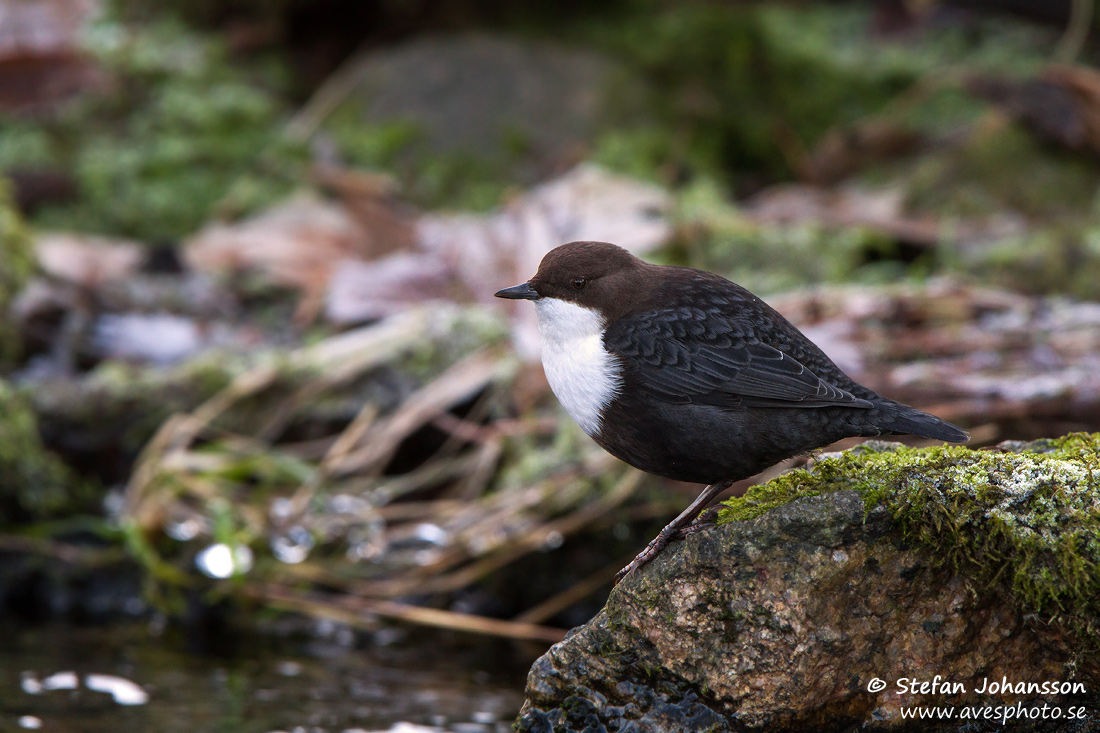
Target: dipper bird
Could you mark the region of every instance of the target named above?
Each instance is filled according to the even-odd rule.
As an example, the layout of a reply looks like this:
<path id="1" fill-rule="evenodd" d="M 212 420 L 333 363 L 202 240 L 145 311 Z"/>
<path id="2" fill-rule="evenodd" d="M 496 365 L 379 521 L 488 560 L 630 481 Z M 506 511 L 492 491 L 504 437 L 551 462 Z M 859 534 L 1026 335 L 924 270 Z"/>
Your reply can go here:
<path id="1" fill-rule="evenodd" d="M 785 318 L 747 290 L 716 274 L 689 268 L 648 264 L 609 242 L 571 242 L 549 251 L 530 281 L 495 293 L 500 298 L 532 300 L 537 311 L 542 363 L 550 386 L 573 420 L 604 449 L 634 467 L 670 479 L 709 484 L 692 504 L 665 528 L 618 576 L 618 580 L 655 557 L 697 512 L 737 480 L 747 478 L 780 461 L 848 437 L 911 434 L 952 442 L 968 441 L 966 432 L 943 420 L 881 396 L 849 378 L 823 352 Z"/>

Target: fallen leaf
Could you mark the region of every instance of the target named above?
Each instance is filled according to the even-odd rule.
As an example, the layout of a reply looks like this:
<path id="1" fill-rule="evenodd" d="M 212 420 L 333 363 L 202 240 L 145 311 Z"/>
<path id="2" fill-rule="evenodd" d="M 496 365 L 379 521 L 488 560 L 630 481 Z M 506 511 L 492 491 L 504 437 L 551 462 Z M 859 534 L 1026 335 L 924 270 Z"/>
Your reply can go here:
<path id="1" fill-rule="evenodd" d="M 400 253 L 376 262 L 342 261 L 334 272 L 327 302 L 327 316 L 335 322 L 351 322 L 379 319 L 404 310 L 413 304 L 440 299 L 448 299 L 452 273 L 447 264 L 439 259 L 423 253 Z"/>
<path id="2" fill-rule="evenodd" d="M 839 228 L 858 226 L 878 230 L 902 242 L 924 247 L 936 246 L 940 238 L 941 224 L 935 217 L 907 214 L 903 208 L 905 192 L 897 187 L 872 189 L 856 186 L 828 188 L 802 184 L 781 184 L 766 189 L 745 203 L 745 214 L 753 222 L 766 225 L 812 223 Z"/>
<path id="3" fill-rule="evenodd" d="M 1033 297 L 1004 291 L 968 287 L 941 280 L 926 286 L 906 286 L 887 290 L 864 288 L 836 288 L 775 298 L 771 304 L 805 332 L 823 335 L 822 349 L 844 361 L 844 368 L 853 378 L 894 399 L 932 411 L 947 419 L 971 425 L 1025 420 L 1027 434 L 1036 437 L 1056 431 L 1042 421 L 1059 420 L 1058 431 L 1080 430 L 1095 422 L 1100 411 L 1100 303 L 1079 302 L 1057 297 Z"/>
<path id="4" fill-rule="evenodd" d="M 35 251 L 39 266 L 49 276 L 93 290 L 103 283 L 128 277 L 139 270 L 144 259 L 145 249 L 139 243 L 86 235 L 50 233 L 42 235 L 35 241 Z"/>
<path id="5" fill-rule="evenodd" d="M 359 222 L 368 237 L 363 255 L 368 259 L 374 259 L 391 253 L 412 250 L 416 242 L 416 213 L 397 199 L 394 180 L 389 176 L 333 166 L 317 165 L 313 175 L 319 183 L 336 194 L 354 219 Z"/>
<path id="6" fill-rule="evenodd" d="M 342 260 L 364 258 L 372 251 L 370 234 L 343 206 L 309 197 L 297 197 L 257 215 L 233 224 L 217 223 L 209 225 L 183 244 L 183 258 L 188 265 L 198 271 L 225 275 L 250 271 L 259 273 L 275 284 L 300 290 L 304 294 L 298 313 L 299 322 L 311 322 L 327 288 L 333 267 Z"/>

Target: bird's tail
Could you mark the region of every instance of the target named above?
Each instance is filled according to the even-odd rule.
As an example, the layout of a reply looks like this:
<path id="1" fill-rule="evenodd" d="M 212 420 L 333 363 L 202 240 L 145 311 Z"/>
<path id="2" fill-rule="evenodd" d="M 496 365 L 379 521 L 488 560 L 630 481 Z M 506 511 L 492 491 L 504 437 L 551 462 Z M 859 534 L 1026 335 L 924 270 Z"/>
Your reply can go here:
<path id="1" fill-rule="evenodd" d="M 885 411 L 884 419 L 879 422 L 879 427 L 896 433 L 916 435 L 948 442 L 957 443 L 967 442 L 970 438 L 969 434 L 953 424 L 927 413 L 919 411 L 896 402 L 893 410 Z"/>

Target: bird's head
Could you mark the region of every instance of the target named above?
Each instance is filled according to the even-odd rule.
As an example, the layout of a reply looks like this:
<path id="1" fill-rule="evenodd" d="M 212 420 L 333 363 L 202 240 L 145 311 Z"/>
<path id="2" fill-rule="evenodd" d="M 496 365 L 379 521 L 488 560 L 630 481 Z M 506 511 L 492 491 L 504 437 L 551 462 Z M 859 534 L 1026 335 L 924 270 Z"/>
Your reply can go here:
<path id="1" fill-rule="evenodd" d="M 544 256 L 536 273 L 528 282 L 498 291 L 496 297 L 537 301 L 548 299 L 572 304 L 601 314 L 606 320 L 621 312 L 643 286 L 639 277 L 648 265 L 619 246 L 602 242 L 571 242 L 555 248 Z"/>

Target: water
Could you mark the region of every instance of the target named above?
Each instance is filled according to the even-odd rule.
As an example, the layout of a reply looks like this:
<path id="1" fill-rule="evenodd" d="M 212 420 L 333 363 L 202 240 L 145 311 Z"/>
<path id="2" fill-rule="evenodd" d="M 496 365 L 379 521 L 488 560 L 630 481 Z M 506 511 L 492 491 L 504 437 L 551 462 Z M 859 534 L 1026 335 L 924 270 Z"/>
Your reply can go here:
<path id="1" fill-rule="evenodd" d="M 158 633 L 146 623 L 121 626 L 75 627 L 58 625 L 0 630 L 0 731 L 35 730 L 89 733 L 116 731 L 152 731 L 156 733 L 211 731 L 322 733 L 350 731 L 417 731 L 421 725 L 461 733 L 506 733 L 520 706 L 526 669 L 540 648 L 414 629 L 381 631 L 374 638 L 389 644 L 367 643 L 349 632 L 342 638 L 250 641 L 233 655 L 187 653 L 185 639 Z"/>

